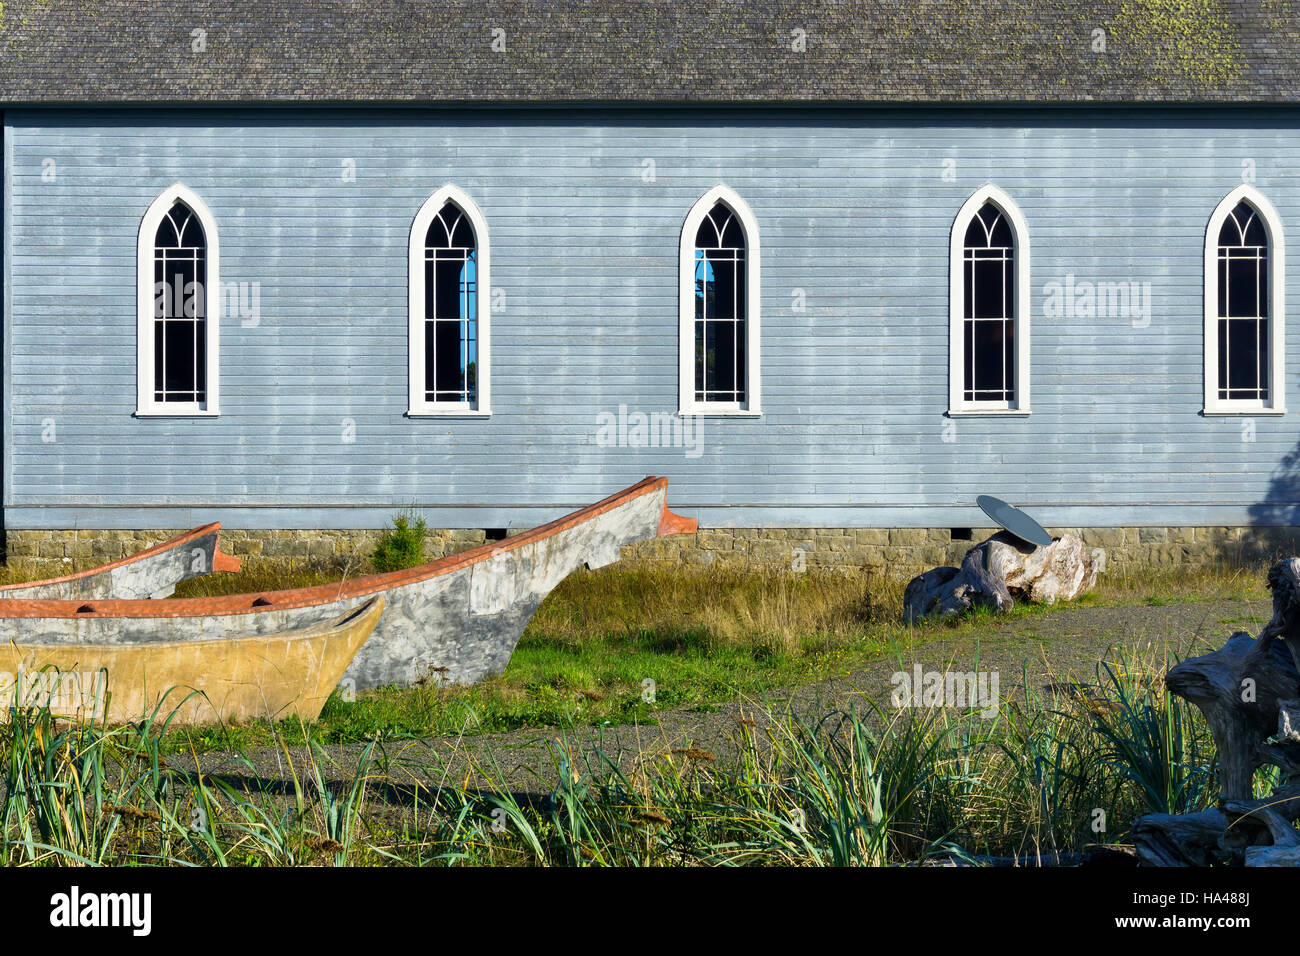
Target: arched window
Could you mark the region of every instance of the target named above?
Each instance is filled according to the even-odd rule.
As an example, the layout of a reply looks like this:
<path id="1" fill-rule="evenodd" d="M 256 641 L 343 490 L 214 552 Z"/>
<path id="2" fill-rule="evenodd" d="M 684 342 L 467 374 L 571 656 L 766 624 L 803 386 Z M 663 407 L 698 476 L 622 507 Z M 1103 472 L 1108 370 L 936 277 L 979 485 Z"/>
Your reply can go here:
<path id="1" fill-rule="evenodd" d="M 137 415 L 173 415 L 218 414 L 219 301 L 218 244 L 215 222 L 205 204 L 193 192 L 178 184 L 163 192 L 149 207 L 142 221 L 138 241 L 138 377 Z"/>
<path id="2" fill-rule="evenodd" d="M 680 345 L 680 411 L 685 414 L 759 414 L 759 256 L 757 224 L 747 205 L 733 191 L 718 185 L 698 201 L 687 216 L 681 238 Z"/>
<path id="3" fill-rule="evenodd" d="M 1029 250 L 1027 226 L 1017 207 L 1006 194 L 989 184 L 977 191 L 961 208 L 952 229 L 950 251 L 950 384 L 949 413 L 1028 413 L 1029 407 Z"/>
<path id="4" fill-rule="evenodd" d="M 1240 186 L 1221 201 L 1211 217 L 1206 238 L 1205 281 L 1205 409 L 1206 413 L 1279 412 L 1285 411 L 1283 318 L 1284 314 L 1284 243 L 1280 219 L 1268 200 L 1249 186 Z"/>
<path id="5" fill-rule="evenodd" d="M 445 186 L 426 201 L 414 220 L 410 241 L 410 382 L 409 415 L 488 414 L 488 322 L 490 302 L 488 283 L 488 239 L 486 222 L 471 199 L 455 186 Z"/>

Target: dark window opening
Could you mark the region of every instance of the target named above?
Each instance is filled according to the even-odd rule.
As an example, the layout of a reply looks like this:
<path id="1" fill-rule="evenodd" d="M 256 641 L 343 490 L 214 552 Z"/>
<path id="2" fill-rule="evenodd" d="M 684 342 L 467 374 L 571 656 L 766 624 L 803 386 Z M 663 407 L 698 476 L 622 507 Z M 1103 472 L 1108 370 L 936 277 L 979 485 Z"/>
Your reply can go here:
<path id="1" fill-rule="evenodd" d="M 207 328 L 206 321 L 206 239 L 197 216 L 184 202 L 176 201 L 164 216 L 155 234 L 154 259 L 153 398 L 156 402 L 201 404 L 206 401 Z"/>
<path id="2" fill-rule="evenodd" d="M 1224 221 L 1218 239 L 1216 275 L 1217 283 L 1217 395 L 1220 400 L 1268 402 L 1270 395 L 1269 353 L 1270 349 L 1269 240 L 1262 218 L 1255 208 L 1243 201 L 1236 206 Z"/>
<path id="3" fill-rule="evenodd" d="M 718 202 L 701 222 L 695 237 L 695 270 L 694 389 L 696 402 L 740 404 L 746 402 L 747 330 L 747 281 L 746 240 L 738 216 L 724 204 Z"/>
<path id="4" fill-rule="evenodd" d="M 963 256 L 963 401 L 1011 404 L 1015 402 L 1016 379 L 1015 367 L 1016 269 L 1014 236 L 1005 215 L 994 204 L 986 203 L 971 221 L 965 233 Z"/>
<path id="5" fill-rule="evenodd" d="M 424 395 L 427 402 L 472 405 L 477 401 L 477 246 L 472 226 L 464 211 L 449 201 L 436 214 L 425 236 L 424 291 Z"/>

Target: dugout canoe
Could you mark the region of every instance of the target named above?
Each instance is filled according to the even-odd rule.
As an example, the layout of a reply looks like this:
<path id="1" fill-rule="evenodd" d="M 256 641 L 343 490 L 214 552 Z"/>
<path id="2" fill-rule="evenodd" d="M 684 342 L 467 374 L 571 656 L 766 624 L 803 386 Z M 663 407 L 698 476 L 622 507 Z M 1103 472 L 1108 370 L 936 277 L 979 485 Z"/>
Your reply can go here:
<path id="1" fill-rule="evenodd" d="M 219 639 L 248 634 L 270 634 L 329 621 L 363 598 L 382 594 L 388 609 L 346 672 L 356 690 L 421 681 L 470 684 L 503 671 L 527 622 L 546 595 L 567 575 L 583 565 L 595 569 L 619 560 L 623 546 L 665 535 L 695 532 L 696 521 L 673 514 L 667 507 L 667 479 L 651 477 L 571 514 L 513 536 L 412 569 L 360 577 L 345 582 L 282 591 L 156 602 L 124 600 L 64 601 L 0 601 L 0 638 L 18 643 L 119 644 Z"/>
<path id="2" fill-rule="evenodd" d="M 240 570 L 241 560 L 219 551 L 220 523 L 215 522 L 197 528 L 123 559 L 75 573 L 53 578 L 0 586 L 0 600 L 20 599 L 76 600 L 115 598 L 122 599 L 160 598 L 169 596 L 180 581 L 218 571 L 233 572 Z"/>
<path id="3" fill-rule="evenodd" d="M 33 645 L 10 644 L 0 649 L 0 720 L 12 706 L 48 706 L 56 715 L 116 723 L 136 721 L 157 714 L 157 721 L 170 720 L 172 726 L 246 721 L 258 718 L 315 720 L 344 672 L 381 617 L 385 600 L 377 596 L 332 621 L 283 633 L 210 640 L 156 642 L 135 644 Z"/>

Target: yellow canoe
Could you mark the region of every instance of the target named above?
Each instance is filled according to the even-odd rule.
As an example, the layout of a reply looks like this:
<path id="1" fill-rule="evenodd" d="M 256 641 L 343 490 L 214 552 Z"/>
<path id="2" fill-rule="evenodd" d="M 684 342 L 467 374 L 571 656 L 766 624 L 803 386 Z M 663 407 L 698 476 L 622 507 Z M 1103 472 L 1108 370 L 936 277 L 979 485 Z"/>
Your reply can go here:
<path id="1" fill-rule="evenodd" d="M 210 640 L 119 644 L 10 644 L 0 649 L 0 720 L 8 720 L 10 707 L 49 707 L 56 715 L 117 723 L 139 720 L 157 712 L 158 722 L 170 718 L 172 726 L 295 717 L 314 721 L 356 654 L 376 626 L 384 607 L 384 598 L 378 596 L 328 623 L 274 634 Z"/>

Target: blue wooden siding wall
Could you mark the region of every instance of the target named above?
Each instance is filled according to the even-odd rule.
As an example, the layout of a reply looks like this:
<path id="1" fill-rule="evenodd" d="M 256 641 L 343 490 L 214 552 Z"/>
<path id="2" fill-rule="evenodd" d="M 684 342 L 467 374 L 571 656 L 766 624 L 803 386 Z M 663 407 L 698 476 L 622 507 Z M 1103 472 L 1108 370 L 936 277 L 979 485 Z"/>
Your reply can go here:
<path id="1" fill-rule="evenodd" d="M 685 112 L 7 111 L 5 118 L 5 514 L 10 528 L 178 527 L 218 518 L 233 527 L 378 527 L 401 505 L 422 507 L 432 526 L 529 525 L 655 473 L 670 476 L 673 506 L 708 525 L 961 526 L 981 523 L 972 500 L 985 491 L 1031 507 L 1047 525 L 1291 523 L 1296 416 L 1202 417 L 1202 254 L 1207 217 L 1250 166 L 1289 230 L 1289 301 L 1300 302 L 1300 114 L 1241 110 L 1226 112 Z M 608 447 L 599 443 L 598 414 L 677 410 L 678 243 L 682 220 L 697 197 L 719 182 L 738 190 L 759 219 L 762 247 L 762 418 L 704 420 L 698 457 L 682 447 Z M 260 283 L 260 319 L 222 319 L 219 419 L 135 419 L 136 239 L 141 215 L 160 191 L 179 180 L 202 195 L 219 223 L 222 282 Z M 492 416 L 489 420 L 407 419 L 407 239 L 420 203 L 447 181 L 466 189 L 489 220 L 493 287 L 506 297 L 492 317 Z M 952 219 L 969 193 L 990 180 L 1016 199 L 1032 230 L 1032 416 L 948 420 L 948 241 Z M 1153 311 L 1145 328 L 1127 316 L 1045 318 L 1044 285 L 1075 281 L 1151 282 Z M 1288 404 L 1299 408 L 1300 322 L 1288 338 Z"/>

